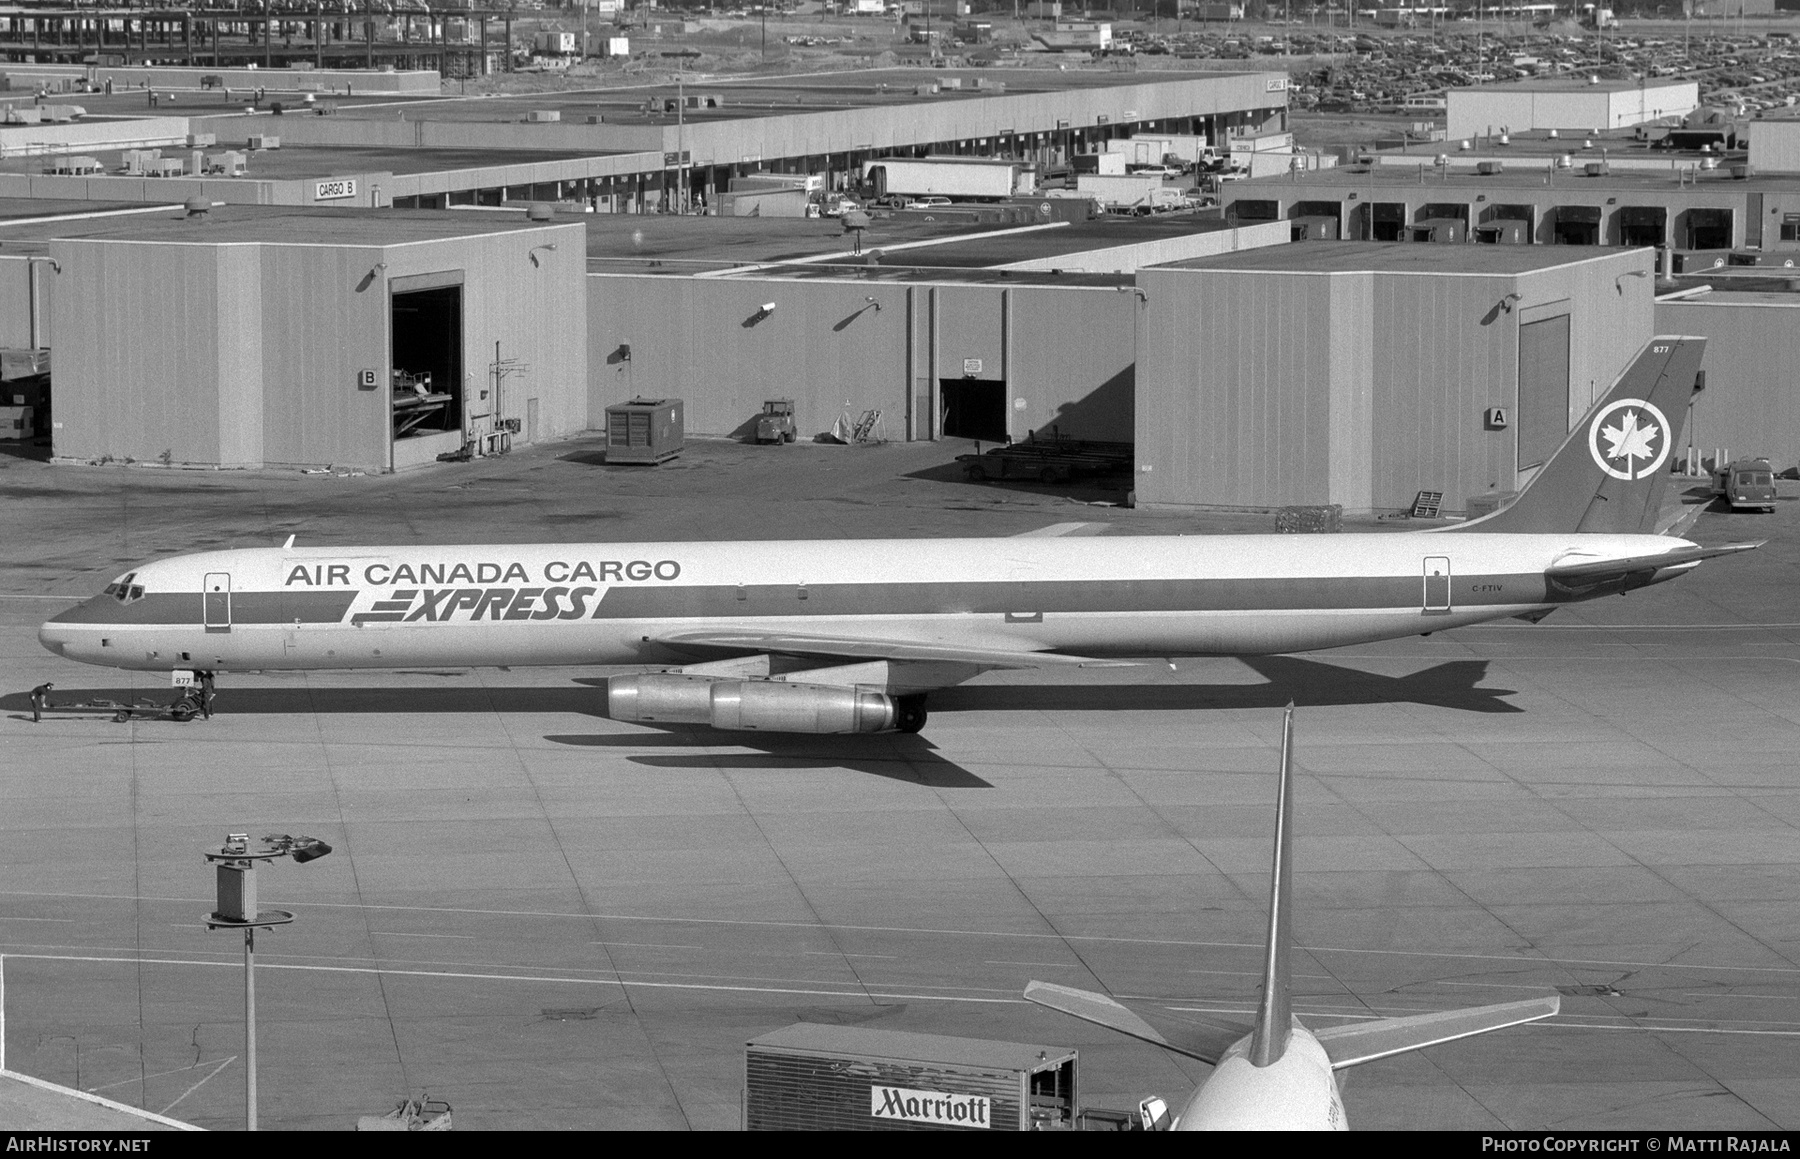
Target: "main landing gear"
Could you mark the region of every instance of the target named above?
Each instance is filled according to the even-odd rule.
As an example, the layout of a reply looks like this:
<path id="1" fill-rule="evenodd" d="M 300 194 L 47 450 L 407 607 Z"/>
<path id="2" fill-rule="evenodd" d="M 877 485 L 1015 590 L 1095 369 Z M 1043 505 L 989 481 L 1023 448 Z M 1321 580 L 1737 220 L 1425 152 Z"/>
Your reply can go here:
<path id="1" fill-rule="evenodd" d="M 926 695 L 921 693 L 895 698 L 896 712 L 896 726 L 899 732 L 913 734 L 920 732 L 927 722 L 928 716 L 926 704 Z"/>

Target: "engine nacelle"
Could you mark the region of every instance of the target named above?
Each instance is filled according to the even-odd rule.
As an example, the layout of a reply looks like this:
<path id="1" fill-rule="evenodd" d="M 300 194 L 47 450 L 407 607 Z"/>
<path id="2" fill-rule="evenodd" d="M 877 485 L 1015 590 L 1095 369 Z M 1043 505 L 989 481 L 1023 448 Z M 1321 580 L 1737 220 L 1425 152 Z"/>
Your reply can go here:
<path id="1" fill-rule="evenodd" d="M 710 724 L 720 729 L 822 734 L 871 733 L 895 729 L 898 710 L 893 699 L 882 693 L 855 689 L 774 681 L 726 681 L 713 686 Z"/>
<path id="2" fill-rule="evenodd" d="M 713 686 L 719 682 L 717 677 L 690 676 L 672 673 L 608 677 L 608 713 L 611 719 L 634 722 L 707 724 L 711 722 L 711 698 Z"/>
<path id="3" fill-rule="evenodd" d="M 896 729 L 900 712 L 894 698 L 882 693 L 851 688 L 776 681 L 747 681 L 664 673 L 608 678 L 608 713 L 612 719 L 632 722 L 706 724 L 719 729 L 818 734 L 874 733 Z"/>

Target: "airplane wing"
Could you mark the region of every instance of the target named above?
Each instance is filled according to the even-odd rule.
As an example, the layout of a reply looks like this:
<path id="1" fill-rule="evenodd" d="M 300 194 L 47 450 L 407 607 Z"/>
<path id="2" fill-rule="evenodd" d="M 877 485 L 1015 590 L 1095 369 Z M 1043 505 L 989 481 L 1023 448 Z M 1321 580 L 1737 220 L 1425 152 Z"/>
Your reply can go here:
<path id="1" fill-rule="evenodd" d="M 728 630 L 673 632 L 653 637 L 655 642 L 677 646 L 708 647 L 791 654 L 872 659 L 963 662 L 989 668 L 1023 669 L 1053 667 L 1138 667 L 1135 661 L 1108 660 L 1055 653 L 886 640 L 745 629 Z"/>
<path id="2" fill-rule="evenodd" d="M 1075 988 L 1032 980 L 1022 994 L 1026 1000 L 1214 1065 L 1229 1047 L 1250 1032 L 1250 1027 L 1222 1021 L 1198 1020 L 1193 1025 L 1163 1019 L 1161 1028 L 1152 1025 L 1140 1015 L 1106 996 Z"/>
<path id="3" fill-rule="evenodd" d="M 1063 522 L 1020 533 L 1013 537 L 1089 537 L 1104 534 L 1111 530 L 1111 524 L 1092 522 Z"/>
<path id="4" fill-rule="evenodd" d="M 1430 1013 L 1331 1027 L 1313 1032 L 1314 1037 L 1326 1051 L 1335 1071 L 1389 1056 L 1553 1016 L 1560 1011 L 1560 996 L 1552 996 L 1466 1009 Z"/>
<path id="5" fill-rule="evenodd" d="M 1612 583 L 1640 586 L 1657 572 L 1668 568 L 1690 566 L 1703 560 L 1758 549 L 1765 541 L 1709 547 L 1687 547 L 1664 553 L 1598 561 L 1583 561 L 1578 557 L 1570 557 L 1570 562 L 1559 562 L 1546 569 L 1545 576 L 1548 583 L 1559 590 L 1573 594 Z"/>

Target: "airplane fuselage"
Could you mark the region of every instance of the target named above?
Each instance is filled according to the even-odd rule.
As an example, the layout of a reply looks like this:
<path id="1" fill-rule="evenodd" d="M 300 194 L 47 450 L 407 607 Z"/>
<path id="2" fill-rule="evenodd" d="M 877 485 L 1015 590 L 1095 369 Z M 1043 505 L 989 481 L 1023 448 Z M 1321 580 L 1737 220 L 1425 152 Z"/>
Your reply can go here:
<path id="1" fill-rule="evenodd" d="M 1099 657 L 1280 654 L 1413 635 L 1537 612 L 1583 597 L 1558 590 L 1543 574 L 1552 564 L 1658 554 L 1691 545 L 1656 535 L 1399 533 L 1345 535 L 1041 538 L 247 549 L 180 556 L 145 565 L 110 589 L 43 624 L 40 641 L 68 659 L 126 669 L 272 670 L 381 668 L 420 665 L 474 666 L 671 664 L 694 660 L 694 652 L 663 641 L 692 630 L 779 630 L 1014 652 L 1058 652 Z M 1689 562 L 1655 574 L 1658 581 L 1694 566 Z"/>
<path id="2" fill-rule="evenodd" d="M 1339 1085 L 1327 1052 L 1312 1035 L 1295 1019 L 1285 1052 L 1273 1064 L 1258 1068 L 1250 1061 L 1251 1037 L 1247 1036 L 1228 1049 L 1210 1074 L 1197 1087 L 1171 1126 L 1176 1131 L 1317 1130 L 1348 1131 Z"/>

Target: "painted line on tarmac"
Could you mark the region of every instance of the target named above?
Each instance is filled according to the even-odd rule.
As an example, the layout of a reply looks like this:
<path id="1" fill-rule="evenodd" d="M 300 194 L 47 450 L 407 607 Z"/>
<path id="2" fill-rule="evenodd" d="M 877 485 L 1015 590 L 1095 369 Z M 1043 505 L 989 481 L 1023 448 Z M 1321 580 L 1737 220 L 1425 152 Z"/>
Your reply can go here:
<path id="1" fill-rule="evenodd" d="M 469 940 L 475 940 L 475 935 L 456 935 L 387 931 L 370 931 L 371 936 L 390 936 Z"/>
<path id="2" fill-rule="evenodd" d="M 646 922 L 685 925 L 882 933 L 910 936 L 978 937 L 1196 949 L 1236 949 L 1263 953 L 1265 944 L 1032 932 L 853 925 L 773 920 L 672 917 L 544 911 L 520 911 L 451 907 L 420 907 L 328 902 L 294 903 L 297 909 L 342 909 L 483 916 L 534 917 L 588 921 Z M 1716 965 L 1610 959 L 1580 959 L 1418 950 L 1395 950 L 1313 945 L 1301 948 L 1312 954 L 1332 953 L 1373 957 L 1432 958 L 1459 961 L 1490 961 L 1532 967 L 1592 966 L 1699 971 L 1719 971 L 1800 975 L 1800 966 Z M 81 900 L 210 904 L 216 899 L 155 896 L 74 894 L 45 891 L 0 891 L 0 897 L 48 897 Z"/>
<path id="3" fill-rule="evenodd" d="M 98 1093 L 106 1090 L 138 1083 L 169 1075 L 186 1073 L 205 1066 L 234 1061 L 237 1056 L 233 1055 L 228 1058 L 220 1060 L 210 1060 L 183 1067 L 130 1078 L 107 1084 L 85 1088 L 90 1093 Z"/>
<path id="4" fill-rule="evenodd" d="M 1023 998 L 1008 998 L 890 992 L 881 992 L 865 988 L 829 989 L 641 981 L 626 981 L 616 977 L 585 978 L 564 976 L 391 969 L 369 966 L 329 966 L 258 962 L 258 969 L 302 972 L 360 974 L 390 977 L 412 977 L 464 981 L 484 981 L 614 986 L 622 989 L 641 988 L 864 999 L 872 998 L 914 1001 L 940 1001 L 985 1004 L 1024 1004 Z M 127 956 L 25 954 L 9 953 L 4 956 L 15 959 L 112 964 L 202 966 L 243 969 L 241 962 Z"/>
<path id="5" fill-rule="evenodd" d="M 704 950 L 705 946 L 697 945 L 654 943 L 633 943 L 596 941 L 587 944 L 613 948 L 648 948 L 663 949 Z"/>

